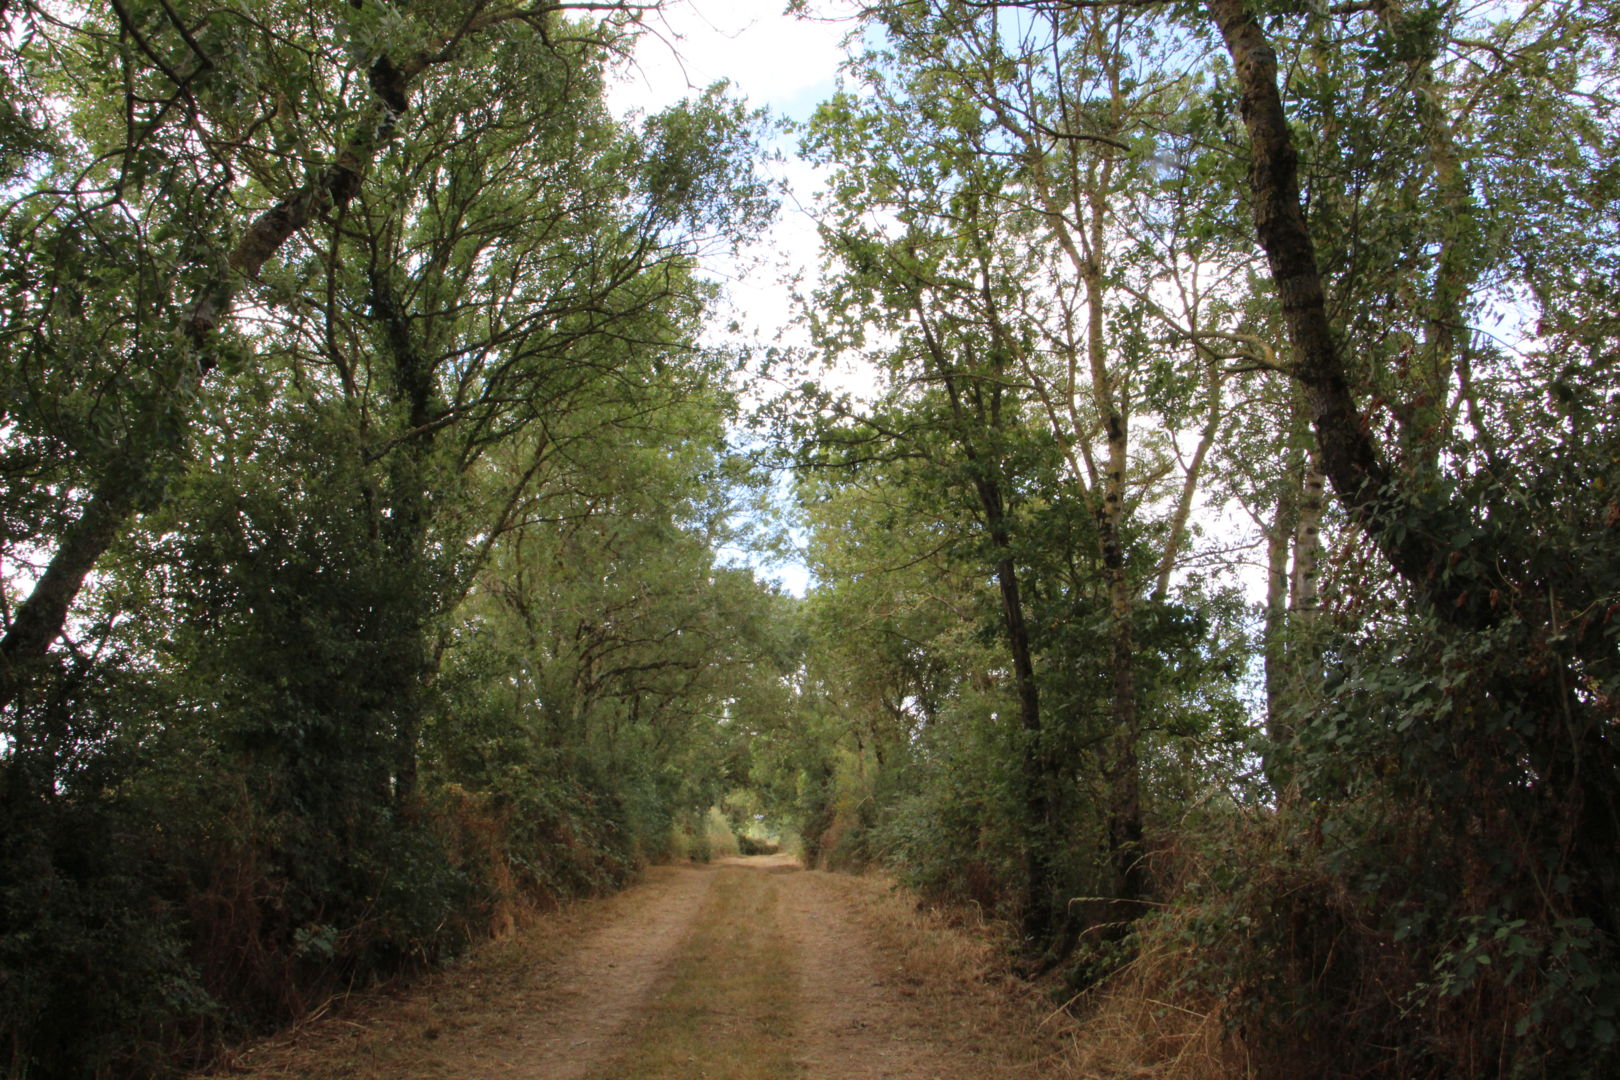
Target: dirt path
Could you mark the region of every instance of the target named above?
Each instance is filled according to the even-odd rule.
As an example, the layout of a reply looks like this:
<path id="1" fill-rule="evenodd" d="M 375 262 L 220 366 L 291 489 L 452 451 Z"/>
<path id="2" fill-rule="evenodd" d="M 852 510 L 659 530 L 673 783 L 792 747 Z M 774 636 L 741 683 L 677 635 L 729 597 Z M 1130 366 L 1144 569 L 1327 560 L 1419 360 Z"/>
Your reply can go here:
<path id="1" fill-rule="evenodd" d="M 925 926 L 874 882 L 803 870 L 783 857 L 755 857 L 704 867 L 656 867 L 637 887 L 609 900 L 583 905 L 424 983 L 407 996 L 368 1003 L 341 1018 L 323 1020 L 242 1055 L 219 1075 L 482 1080 L 631 1080 L 659 1078 L 749 1080 L 987 1080 L 1036 1075 L 1042 1049 L 1030 1040 L 1032 1009 L 983 982 L 983 948 L 945 929 Z"/>
<path id="2" fill-rule="evenodd" d="M 889 950 L 827 875 L 798 874 L 783 904 L 783 918 L 796 948 L 800 974 L 800 1059 L 805 1077 L 882 1078 L 980 1078 L 1005 1072 L 1008 1047 L 983 1046 L 968 1023 L 953 1017 L 950 1024 L 937 1011 L 927 1008 L 926 979 Z"/>
<path id="3" fill-rule="evenodd" d="M 617 918 L 585 938 L 558 963 L 534 971 L 533 992 L 512 1022 L 510 1037 L 497 1039 L 481 1037 L 454 1040 L 442 1053 L 455 1057 L 453 1075 L 503 1077 L 513 1080 L 580 1080 L 597 1062 L 614 1054 L 616 1039 L 636 1022 L 690 925 L 711 881 L 706 875 L 688 872 L 665 873 L 637 891 Z"/>

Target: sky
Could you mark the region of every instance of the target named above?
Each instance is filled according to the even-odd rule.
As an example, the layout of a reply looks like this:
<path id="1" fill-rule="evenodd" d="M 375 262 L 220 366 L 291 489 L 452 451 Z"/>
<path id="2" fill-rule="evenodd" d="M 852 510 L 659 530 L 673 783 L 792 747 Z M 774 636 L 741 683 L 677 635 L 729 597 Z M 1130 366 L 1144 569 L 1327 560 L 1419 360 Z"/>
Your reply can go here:
<path id="1" fill-rule="evenodd" d="M 634 64 L 610 93 L 610 105 L 622 115 L 636 109 L 653 113 L 724 78 L 752 107 L 768 109 L 774 118 L 803 121 L 833 92 L 844 53 L 841 42 L 851 25 L 848 21 L 797 18 L 784 13 L 787 0 L 674 0 L 661 12 L 648 17 L 648 27 L 637 46 Z M 795 154 L 796 136 L 782 133 L 773 143 L 783 160 L 764 163 L 766 174 L 789 185 L 776 226 L 749 254 L 761 265 L 748 264 L 741 270 L 718 263 L 710 269 L 727 283 L 744 334 L 768 342 L 789 324 L 792 313 L 784 277 L 814 265 L 817 249 L 814 223 L 809 214 L 817 184 L 815 171 Z"/>
<path id="2" fill-rule="evenodd" d="M 835 90 L 850 22 L 834 18 L 804 19 L 785 14 L 787 0 L 673 0 L 660 13 L 650 16 L 627 76 L 610 90 L 610 106 L 621 115 L 658 111 L 724 78 L 751 107 L 768 109 L 774 118 L 803 121 Z M 795 155 L 796 137 L 785 133 L 774 141 L 782 160 L 765 163 L 768 175 L 787 184 L 777 222 L 740 264 L 716 262 L 708 270 L 725 283 L 730 306 L 715 323 L 718 338 L 730 337 L 725 328 L 735 318 L 745 338 L 764 344 L 804 345 L 804 335 L 793 327 L 790 279 L 797 274 L 813 275 L 819 245 L 810 211 L 818 184 L 815 170 Z M 755 567 L 759 573 L 799 596 L 808 588 L 809 572 L 804 563 L 793 562 Z M 837 12 L 841 5 L 837 0 L 816 5 L 822 11 Z M 749 564 L 754 561 L 746 552 L 724 553 Z M 770 396 L 774 388 L 760 387 L 760 397 Z"/>
<path id="3" fill-rule="evenodd" d="M 774 117 L 803 122 L 837 88 L 839 69 L 845 58 L 844 38 L 851 31 L 854 0 L 811 0 L 820 18 L 797 18 L 784 13 L 788 0 L 670 0 L 662 12 L 648 17 L 648 30 L 638 43 L 634 64 L 610 94 L 610 105 L 620 114 L 657 111 L 723 78 L 754 107 L 766 107 Z M 777 223 L 751 254 L 757 261 L 738 266 L 714 262 L 708 269 L 725 283 L 732 307 L 715 320 L 715 342 L 736 342 L 727 325 L 735 318 L 744 338 L 764 344 L 808 345 L 805 333 L 791 324 L 794 313 L 787 279 L 797 272 L 813 283 L 819 247 L 812 213 L 818 182 L 817 172 L 795 154 L 796 136 L 784 133 L 775 144 L 783 160 L 766 164 L 769 174 L 789 184 Z M 722 561 L 745 563 L 795 595 L 803 595 L 812 580 L 807 566 L 799 561 L 761 565 L 758 555 L 738 548 L 720 552 Z M 820 373 L 821 383 L 860 395 L 871 392 L 874 376 L 847 365 Z M 1264 573 L 1253 570 L 1242 575 L 1251 596 L 1264 596 Z M 1246 524 L 1235 519 L 1215 532 L 1246 533 Z M 763 401 L 779 388 L 760 384 L 752 396 Z M 1204 506 L 1206 522 L 1216 508 Z"/>
<path id="4" fill-rule="evenodd" d="M 731 81 L 755 106 L 765 106 L 780 114 L 802 119 L 832 90 L 843 55 L 841 40 L 850 23 L 829 19 L 802 19 L 785 14 L 786 0 L 671 0 L 662 11 L 647 17 L 647 32 L 638 44 L 634 77 L 617 87 L 612 95 L 615 108 L 659 108 L 723 78 Z M 820 9 L 835 10 L 833 5 L 821 4 Z"/>

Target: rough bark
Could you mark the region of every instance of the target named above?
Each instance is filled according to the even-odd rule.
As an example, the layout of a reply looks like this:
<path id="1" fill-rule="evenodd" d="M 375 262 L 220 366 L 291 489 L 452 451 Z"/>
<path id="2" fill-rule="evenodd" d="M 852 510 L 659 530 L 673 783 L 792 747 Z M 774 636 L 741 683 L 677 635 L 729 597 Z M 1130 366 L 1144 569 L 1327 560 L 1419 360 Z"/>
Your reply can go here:
<path id="1" fill-rule="evenodd" d="M 1267 740 L 1272 748 L 1284 747 L 1293 737 L 1290 703 L 1291 681 L 1289 676 L 1288 607 L 1290 588 L 1290 542 L 1296 531 L 1298 515 L 1298 492 L 1289 477 L 1280 496 L 1270 525 L 1266 531 L 1268 572 L 1263 637 L 1267 710 Z M 1269 755 L 1265 762 L 1266 778 L 1276 790 L 1285 787 L 1287 780 L 1277 761 Z"/>
<path id="2" fill-rule="evenodd" d="M 19 606 L 0 643 L 0 709 L 8 706 L 18 698 L 63 630 L 69 608 L 96 562 L 117 536 L 124 523 L 135 510 L 141 479 L 123 473 L 93 492 L 79 516 L 67 526 L 45 570 L 27 598 Z"/>
<path id="3" fill-rule="evenodd" d="M 1250 140 L 1250 186 L 1257 232 L 1269 264 L 1294 359 L 1294 371 L 1302 387 L 1316 435 L 1322 470 L 1354 520 L 1364 528 L 1396 572 L 1416 589 L 1442 619 L 1464 625 L 1477 625 L 1487 612 L 1485 591 L 1443 571 L 1451 550 L 1444 539 L 1456 532 L 1442 508 L 1424 506 L 1399 487 L 1373 441 L 1368 421 L 1354 399 L 1339 346 L 1326 309 L 1324 284 L 1300 199 L 1297 156 L 1278 89 L 1276 53 L 1242 0 L 1208 0 L 1208 9 L 1220 29 L 1233 62 L 1240 91 L 1240 108 Z M 1429 519 L 1414 528 L 1414 516 Z"/>
<path id="4" fill-rule="evenodd" d="M 1325 506 L 1325 480 L 1313 451 L 1306 454 L 1299 492 L 1299 506 L 1293 540 L 1293 564 L 1291 576 L 1291 607 L 1299 631 L 1307 631 L 1319 607 L 1319 586 L 1321 546 L 1320 525 Z"/>
<path id="5" fill-rule="evenodd" d="M 1502 672 L 1490 680 L 1490 691 L 1508 715 L 1520 714 L 1527 770 L 1556 810 L 1540 827 L 1551 847 L 1589 875 L 1571 895 L 1577 910 L 1611 933 L 1620 932 L 1620 875 L 1614 871 L 1612 853 L 1620 842 L 1620 769 L 1604 722 L 1572 692 L 1582 676 L 1556 653 L 1591 647 L 1610 651 L 1612 644 L 1589 645 L 1590 635 L 1566 632 L 1559 611 L 1572 605 L 1561 584 L 1579 596 L 1587 590 L 1584 575 L 1561 566 L 1532 570 L 1520 553 L 1535 542 L 1474 518 L 1466 507 L 1425 502 L 1428 497 L 1391 472 L 1372 441 L 1368 422 L 1353 401 L 1338 345 L 1326 314 L 1323 284 L 1300 202 L 1296 155 L 1278 89 L 1276 55 L 1243 0 L 1207 0 L 1232 57 L 1251 146 L 1250 185 L 1258 236 L 1266 253 L 1316 433 L 1321 467 L 1341 501 L 1395 570 L 1437 617 L 1463 629 L 1483 628 L 1506 618 L 1525 619 L 1538 646 L 1552 645 L 1553 659 L 1542 667 Z M 1458 543 L 1477 547 L 1491 569 L 1468 574 L 1443 572 Z M 1499 581 L 1513 592 L 1516 602 L 1498 607 L 1489 600 Z"/>
<path id="6" fill-rule="evenodd" d="M 379 100 L 365 111 L 339 156 L 314 179 L 290 193 L 254 218 L 233 248 L 227 260 L 227 273 L 195 298 L 185 328 L 197 351 L 199 372 L 206 375 L 216 364 L 206 348 L 207 342 L 229 312 L 242 284 L 258 275 L 267 261 L 290 239 L 326 211 L 345 208 L 359 191 L 365 167 L 381 146 L 392 139 L 398 114 L 404 111 L 406 85 L 426 67 L 426 59 L 418 58 L 393 72 L 391 94 L 399 109 Z"/>

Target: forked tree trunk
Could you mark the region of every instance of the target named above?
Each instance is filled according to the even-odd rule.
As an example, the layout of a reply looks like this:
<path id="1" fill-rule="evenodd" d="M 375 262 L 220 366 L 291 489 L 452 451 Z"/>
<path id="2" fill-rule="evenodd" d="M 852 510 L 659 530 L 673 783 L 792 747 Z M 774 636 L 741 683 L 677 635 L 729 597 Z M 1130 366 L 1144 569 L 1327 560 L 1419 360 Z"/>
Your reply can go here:
<path id="1" fill-rule="evenodd" d="M 1344 505 L 1398 574 L 1437 618 L 1466 630 L 1486 628 L 1507 619 L 1527 621 L 1532 640 L 1554 654 L 1549 664 L 1490 675 L 1491 692 L 1505 713 L 1521 715 L 1524 764 L 1553 811 L 1539 827 L 1542 841 L 1584 879 L 1571 893 L 1577 911 L 1610 933 L 1620 932 L 1620 877 L 1612 855 L 1620 841 L 1620 763 L 1603 720 L 1574 693 L 1582 675 L 1570 659 L 1585 649 L 1612 651 L 1612 643 L 1592 641 L 1599 620 L 1586 619 L 1586 629 L 1571 632 L 1560 585 L 1579 593 L 1586 583 L 1563 566 L 1539 566 L 1522 552 L 1528 541 L 1449 503 L 1430 503 L 1385 464 L 1371 438 L 1371 427 L 1353 400 L 1340 350 L 1327 315 L 1323 282 L 1303 212 L 1297 180 L 1297 157 L 1278 88 L 1276 54 L 1243 0 L 1206 0 L 1232 57 L 1251 154 L 1250 186 L 1258 235 L 1268 260 L 1317 437 L 1321 467 Z M 1452 558 L 1464 544 L 1485 555 L 1469 570 Z M 1498 608 L 1494 597 L 1500 584 L 1516 599 Z"/>

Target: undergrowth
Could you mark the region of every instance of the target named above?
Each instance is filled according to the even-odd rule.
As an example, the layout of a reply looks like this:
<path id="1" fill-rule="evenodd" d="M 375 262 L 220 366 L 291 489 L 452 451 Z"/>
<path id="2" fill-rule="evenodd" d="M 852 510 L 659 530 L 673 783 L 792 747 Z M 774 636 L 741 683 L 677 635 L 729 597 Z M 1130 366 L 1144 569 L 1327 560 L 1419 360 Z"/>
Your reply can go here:
<path id="1" fill-rule="evenodd" d="M 1070 1061 L 1078 1076 L 1216 1080 L 1247 1078 L 1548 1078 L 1613 1076 L 1617 1058 L 1600 1028 L 1613 1003 L 1614 970 L 1603 965 L 1610 944 L 1583 919 L 1500 915 L 1504 893 L 1486 896 L 1470 891 L 1467 845 L 1437 848 L 1421 822 L 1382 820 L 1386 809 L 1369 800 L 1326 815 L 1320 807 L 1293 805 L 1236 816 L 1169 859 L 1177 873 L 1164 905 L 1137 923 L 1130 938 L 1130 958 L 1113 973 L 1068 1000 L 1066 1009 L 1078 1018 Z M 1343 817 L 1357 818 L 1356 835 L 1382 842 L 1350 851 L 1331 837 L 1350 826 Z"/>

